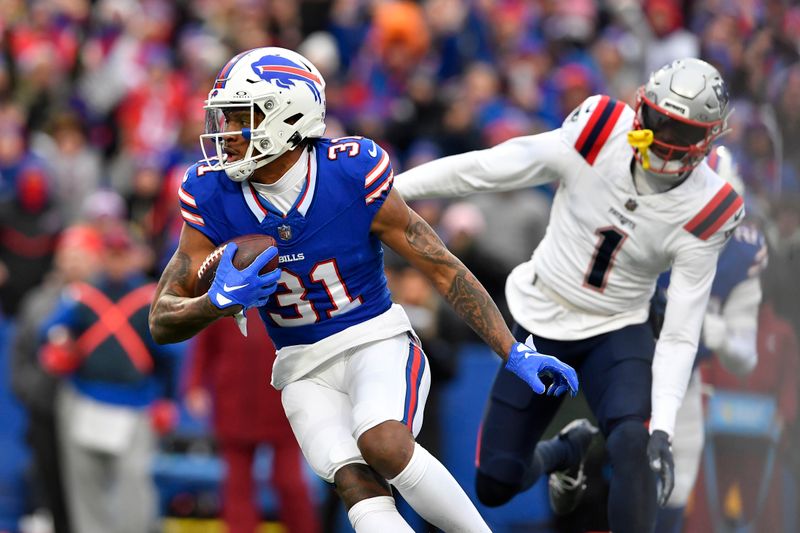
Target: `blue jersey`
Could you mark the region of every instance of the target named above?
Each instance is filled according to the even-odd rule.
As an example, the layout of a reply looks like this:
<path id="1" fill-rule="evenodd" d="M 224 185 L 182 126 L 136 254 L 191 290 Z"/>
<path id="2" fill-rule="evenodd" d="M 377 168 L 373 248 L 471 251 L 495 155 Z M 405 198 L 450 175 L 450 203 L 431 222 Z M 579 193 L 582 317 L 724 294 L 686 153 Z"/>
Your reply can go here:
<path id="1" fill-rule="evenodd" d="M 383 254 L 380 241 L 370 230 L 373 219 L 392 188 L 393 172 L 388 155 L 371 140 L 359 137 L 345 137 L 338 139 L 316 139 L 303 157 L 308 157 L 308 171 L 303 189 L 290 211 L 284 215 L 273 208 L 246 180 L 240 183 L 230 180 L 223 171 L 212 171 L 201 162 L 189 168 L 179 191 L 181 212 L 186 223 L 204 234 L 216 245 L 245 234 L 269 234 L 276 240 L 283 272 L 276 291 L 259 311 L 276 346 L 311 344 L 387 311 L 392 304 L 383 269 Z"/>
<path id="2" fill-rule="evenodd" d="M 758 274 L 765 265 L 766 257 L 766 243 L 763 234 L 755 227 L 745 223 L 736 228 L 729 241 L 720 253 L 717 263 L 717 269 L 712 285 L 709 303 L 721 310 L 724 306 L 733 289 L 740 283 Z M 704 346 L 701 339 L 695 364 L 711 355 L 710 351 Z M 658 289 L 665 289 L 669 283 L 669 272 L 665 272 L 658 280 Z"/>

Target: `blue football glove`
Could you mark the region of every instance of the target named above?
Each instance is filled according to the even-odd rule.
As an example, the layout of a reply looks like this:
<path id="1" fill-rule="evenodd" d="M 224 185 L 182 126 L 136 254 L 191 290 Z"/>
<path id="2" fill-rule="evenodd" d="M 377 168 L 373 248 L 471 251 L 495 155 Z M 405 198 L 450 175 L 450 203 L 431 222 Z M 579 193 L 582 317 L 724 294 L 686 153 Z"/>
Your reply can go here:
<path id="1" fill-rule="evenodd" d="M 224 250 L 213 281 L 208 293 L 211 302 L 221 310 L 235 305 L 239 305 L 246 309 L 265 305 L 270 295 L 275 292 L 281 273 L 280 267 L 263 275 L 259 275 L 259 271 L 278 254 L 277 248 L 273 246 L 268 248 L 253 260 L 251 264 L 243 270 L 239 270 L 233 265 L 232 260 L 238 248 L 237 243 L 228 243 Z"/>
<path id="2" fill-rule="evenodd" d="M 650 467 L 657 475 L 657 498 L 659 506 L 665 507 L 668 501 L 674 487 L 674 461 L 669 438 L 666 432 L 659 430 L 654 430 L 649 439 L 647 447 L 648 462 Z"/>
<path id="3" fill-rule="evenodd" d="M 505 367 L 523 380 L 538 394 L 545 393 L 545 386 L 541 379 L 542 375 L 552 379 L 552 383 L 546 390 L 548 396 L 559 396 L 568 390 L 573 398 L 576 395 L 579 387 L 577 375 L 573 368 L 554 357 L 538 353 L 533 343 L 533 339 L 530 335 L 525 343 L 518 342 L 513 345 L 509 354 Z"/>

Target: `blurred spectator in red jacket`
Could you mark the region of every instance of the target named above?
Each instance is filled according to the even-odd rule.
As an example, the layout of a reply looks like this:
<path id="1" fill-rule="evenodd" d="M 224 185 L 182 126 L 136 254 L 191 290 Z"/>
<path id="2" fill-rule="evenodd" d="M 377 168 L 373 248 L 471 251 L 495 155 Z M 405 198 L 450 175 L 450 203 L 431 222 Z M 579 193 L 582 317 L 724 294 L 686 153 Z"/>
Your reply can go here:
<path id="1" fill-rule="evenodd" d="M 278 495 L 280 520 L 290 533 L 313 533 L 319 531 L 318 519 L 303 472 L 303 459 L 281 405 L 280 393 L 268 384 L 276 351 L 255 309 L 248 311 L 249 325 L 247 338 L 241 335 L 234 320 L 228 319 L 219 320 L 199 333 L 190 352 L 185 403 L 194 416 L 203 417 L 213 410 L 212 425 L 228 472 L 223 489 L 223 518 L 230 533 L 255 533 L 259 522 L 259 514 L 252 471 L 256 449 L 262 444 L 270 445 L 275 453 L 271 483 Z"/>
<path id="2" fill-rule="evenodd" d="M 25 126 L 21 107 L 12 103 L 2 103 L 0 107 L 0 312 L 12 317 L 16 314 L 19 304 L 27 292 L 39 284 L 51 267 L 52 257 L 58 235 L 63 226 L 52 192 L 52 178 L 45 162 L 32 154 L 28 146 L 28 132 Z"/>
<path id="3" fill-rule="evenodd" d="M 769 300 L 762 304 L 759 314 L 757 346 L 759 361 L 753 372 L 742 378 L 726 371 L 715 357 L 703 373 L 704 382 L 711 384 L 715 391 L 721 391 L 770 396 L 774 398 L 776 405 L 773 423 L 780 436 L 777 445 L 765 438 L 721 435 L 715 439 L 716 485 L 716 497 L 719 503 L 719 509 L 708 509 L 705 476 L 708 472 L 705 466 L 695 486 L 695 502 L 687 520 L 686 532 L 712 531 L 711 513 L 721 514 L 727 523 L 740 525 L 749 524 L 756 531 L 794 531 L 792 524 L 783 524 L 787 509 L 783 509 L 786 478 L 783 474 L 789 466 L 789 433 L 784 431 L 784 426 L 795 420 L 797 412 L 798 370 L 800 363 L 797 338 L 790 324 L 775 313 Z M 772 445 L 777 446 L 775 461 L 770 470 L 766 458 Z M 759 493 L 762 480 L 766 477 L 769 483 L 766 496 L 760 503 Z"/>

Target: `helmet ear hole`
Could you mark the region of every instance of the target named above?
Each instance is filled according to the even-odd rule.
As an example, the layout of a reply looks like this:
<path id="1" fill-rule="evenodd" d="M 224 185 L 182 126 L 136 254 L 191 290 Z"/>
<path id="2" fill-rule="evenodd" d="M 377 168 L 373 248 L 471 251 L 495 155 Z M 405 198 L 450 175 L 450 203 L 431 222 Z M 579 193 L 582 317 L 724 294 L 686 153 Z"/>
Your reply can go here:
<path id="1" fill-rule="evenodd" d="M 297 122 L 303 117 L 303 113 L 298 113 L 296 114 L 291 116 L 285 119 L 284 121 L 286 124 L 293 125 Z"/>

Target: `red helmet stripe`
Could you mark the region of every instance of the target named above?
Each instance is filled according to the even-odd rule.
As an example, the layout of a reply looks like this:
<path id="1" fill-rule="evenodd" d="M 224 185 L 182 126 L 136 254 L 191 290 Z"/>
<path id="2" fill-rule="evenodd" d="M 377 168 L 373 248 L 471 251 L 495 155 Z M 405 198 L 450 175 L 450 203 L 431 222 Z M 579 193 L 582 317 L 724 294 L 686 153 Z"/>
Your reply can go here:
<path id="1" fill-rule="evenodd" d="M 238 54 L 228 61 L 228 62 L 222 69 L 218 75 L 214 85 L 214 89 L 224 88 L 227 81 L 228 76 L 233 67 L 238 61 L 242 56 L 248 53 L 247 51 Z"/>
<path id="2" fill-rule="evenodd" d="M 281 72 L 288 73 L 300 76 L 315 82 L 316 83 L 321 85 L 321 79 L 312 73 L 305 70 L 293 67 L 280 65 L 262 65 L 258 67 L 262 73 L 270 71 L 273 72 Z"/>

